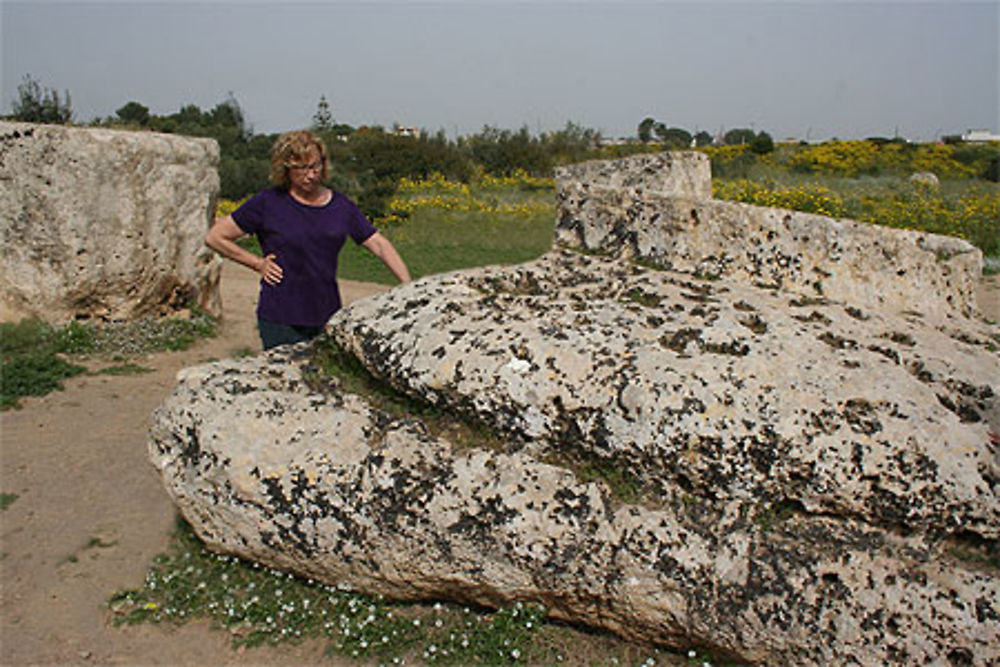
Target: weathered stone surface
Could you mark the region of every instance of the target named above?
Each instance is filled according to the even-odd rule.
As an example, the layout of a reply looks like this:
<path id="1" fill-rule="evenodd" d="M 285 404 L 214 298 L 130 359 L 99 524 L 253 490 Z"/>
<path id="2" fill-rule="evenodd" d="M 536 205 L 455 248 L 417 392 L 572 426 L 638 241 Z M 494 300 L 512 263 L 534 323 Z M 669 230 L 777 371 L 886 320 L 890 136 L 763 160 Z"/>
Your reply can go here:
<path id="1" fill-rule="evenodd" d="M 212 547 L 331 582 L 403 599 L 444 598 L 493 606 L 527 599 L 544 603 L 553 616 L 599 626 L 629 637 L 678 647 L 701 646 L 737 660 L 775 664 L 992 664 L 1000 660 L 1000 573 L 968 555 L 996 554 L 1000 543 L 1000 450 L 988 433 L 1000 429 L 1000 331 L 944 299 L 920 309 L 895 309 L 915 295 L 895 293 L 873 258 L 811 259 L 783 277 L 724 270 L 710 280 L 695 278 L 699 266 L 663 269 L 683 253 L 657 255 L 639 240 L 654 220 L 626 231 L 603 203 L 588 210 L 581 184 L 574 201 L 591 217 L 575 218 L 576 245 L 612 251 L 598 256 L 558 247 L 533 263 L 432 276 L 354 304 L 333 317 L 327 333 L 378 377 L 416 398 L 491 426 L 506 441 L 505 452 L 457 448 L 412 420 L 395 420 L 335 387 L 319 394 L 301 381 L 308 346 L 190 369 L 155 417 L 149 452 L 182 512 Z M 716 203 L 692 198 L 699 160 L 684 158 L 676 194 L 660 173 L 591 163 L 578 168 L 590 178 L 617 179 L 613 187 L 593 184 L 587 197 L 605 203 L 619 193 L 627 209 L 647 202 L 710 211 Z M 930 268 L 905 234 L 882 247 L 907 247 L 907 270 L 930 281 L 972 272 L 969 263 Z M 796 253 L 847 222 L 797 217 Z M 827 266 L 844 272 L 822 296 L 800 280 L 802 266 Z M 615 484 L 583 481 L 584 468 L 637 481 L 641 498 L 620 495 Z M 681 247 L 686 236 L 665 232 L 659 238 Z M 843 232 L 859 245 L 867 231 Z M 658 268 L 631 259 L 654 257 Z M 856 290 L 845 275 L 868 286 Z"/>
<path id="2" fill-rule="evenodd" d="M 560 167 L 557 172 L 558 190 L 562 192 L 572 189 L 588 194 L 603 195 L 613 193 L 627 199 L 643 199 L 650 196 L 703 200 L 712 199 L 711 166 L 708 156 L 703 153 L 692 151 L 637 155 L 623 160 L 596 160 Z"/>
<path id="3" fill-rule="evenodd" d="M 954 660 L 983 665 L 1000 658 L 1000 590 L 995 573 L 955 560 L 944 542 L 882 529 L 857 519 L 795 509 L 786 518 L 763 498 L 715 496 L 711 488 L 694 487 L 653 508 L 616 503 L 602 483 L 581 483 L 568 469 L 539 462 L 525 452 L 457 451 L 445 440 L 430 438 L 417 422 L 389 419 L 352 394 L 316 394 L 302 381 L 303 347 L 274 351 L 261 358 L 224 361 L 183 371 L 173 394 L 157 412 L 150 443 L 151 456 L 183 514 L 212 547 L 314 578 L 400 599 L 446 598 L 489 606 L 527 600 L 544 603 L 552 616 L 602 626 L 626 637 L 682 647 L 702 645 L 722 657 L 773 664 L 918 664 Z"/>
<path id="4" fill-rule="evenodd" d="M 1000 538 L 1000 461 L 988 442 L 988 422 L 999 428 L 997 328 L 957 320 L 938 330 L 915 317 L 900 317 L 724 281 L 694 281 L 675 273 L 638 267 L 626 262 L 556 250 L 533 264 L 468 271 L 418 282 L 361 303 L 331 320 L 331 334 L 380 377 L 434 404 L 468 413 L 538 450 L 571 450 L 624 463 L 647 479 L 717 499 L 778 499 L 802 504 L 808 512 L 855 516 L 867 522 L 906 531 L 945 533 L 968 530 L 990 539 Z"/>
<path id="5" fill-rule="evenodd" d="M 218 146 L 214 141 L 151 133 L 0 122 L 0 285 L 0 320 L 9 321 L 32 315 L 53 322 L 65 322 L 75 317 L 129 319 L 192 301 L 213 316 L 221 313 L 218 289 L 220 262 L 202 245 L 218 190 Z"/>
<path id="6" fill-rule="evenodd" d="M 899 230 L 818 215 L 709 199 L 704 188 L 688 184 L 703 179 L 711 180 L 697 160 L 673 157 L 672 172 L 652 178 L 646 174 L 650 168 L 644 156 L 559 171 L 557 242 L 568 247 L 618 253 L 681 272 L 714 277 L 730 277 L 750 285 L 791 290 L 881 311 L 914 311 L 931 318 L 977 315 L 976 285 L 982 272 L 982 253 L 961 239 L 919 232 Z M 681 183 L 674 187 L 660 183 L 674 179 Z M 624 180 L 630 187 L 612 187 Z M 651 182 L 644 190 L 643 178 Z"/>

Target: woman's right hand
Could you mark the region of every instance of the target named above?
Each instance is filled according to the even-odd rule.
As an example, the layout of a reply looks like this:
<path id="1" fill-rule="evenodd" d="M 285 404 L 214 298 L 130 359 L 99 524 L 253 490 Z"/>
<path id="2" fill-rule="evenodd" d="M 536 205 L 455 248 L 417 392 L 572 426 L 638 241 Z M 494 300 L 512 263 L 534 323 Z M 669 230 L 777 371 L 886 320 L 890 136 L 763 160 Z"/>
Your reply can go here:
<path id="1" fill-rule="evenodd" d="M 276 262 L 276 255 L 272 254 L 262 257 L 257 267 L 257 271 L 261 276 L 264 281 L 268 284 L 273 285 L 280 283 L 283 277 L 283 270 Z"/>

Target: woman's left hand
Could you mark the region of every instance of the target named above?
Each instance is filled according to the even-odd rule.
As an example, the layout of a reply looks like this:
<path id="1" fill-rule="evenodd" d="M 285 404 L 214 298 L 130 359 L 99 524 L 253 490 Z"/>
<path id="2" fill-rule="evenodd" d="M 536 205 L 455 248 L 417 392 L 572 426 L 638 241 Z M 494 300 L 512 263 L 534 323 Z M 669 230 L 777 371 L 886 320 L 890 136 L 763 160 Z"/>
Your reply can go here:
<path id="1" fill-rule="evenodd" d="M 273 285 L 280 283 L 283 277 L 283 270 L 275 261 L 277 255 L 269 254 L 261 259 L 261 261 L 257 268 L 258 272 L 266 284 Z"/>

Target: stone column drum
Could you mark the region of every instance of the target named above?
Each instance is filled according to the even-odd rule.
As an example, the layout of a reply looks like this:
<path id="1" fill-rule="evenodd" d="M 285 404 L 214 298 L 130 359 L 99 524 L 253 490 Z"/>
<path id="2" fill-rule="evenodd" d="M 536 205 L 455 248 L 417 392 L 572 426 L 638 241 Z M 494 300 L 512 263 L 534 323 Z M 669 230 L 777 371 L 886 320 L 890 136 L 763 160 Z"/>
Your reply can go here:
<path id="1" fill-rule="evenodd" d="M 157 133 L 0 122 L 0 322 L 34 316 L 55 323 L 91 318 L 125 320 L 193 304 L 215 317 L 222 313 L 218 287 L 221 263 L 202 243 L 212 218 L 219 186 L 219 149 L 215 140 L 190 138 Z"/>

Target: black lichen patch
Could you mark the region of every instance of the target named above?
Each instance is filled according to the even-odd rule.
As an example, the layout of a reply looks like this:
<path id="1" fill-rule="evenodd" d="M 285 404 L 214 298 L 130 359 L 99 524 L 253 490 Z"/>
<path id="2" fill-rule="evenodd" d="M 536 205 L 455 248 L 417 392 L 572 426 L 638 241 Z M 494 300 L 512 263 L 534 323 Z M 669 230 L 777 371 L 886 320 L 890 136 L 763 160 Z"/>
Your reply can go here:
<path id="1" fill-rule="evenodd" d="M 689 343 L 694 342 L 699 345 L 701 341 L 701 329 L 689 328 L 685 328 L 671 334 L 662 336 L 659 341 L 662 346 L 679 354 L 684 354 L 687 348 Z"/>
<path id="2" fill-rule="evenodd" d="M 807 307 L 821 305 L 826 305 L 829 303 L 826 299 L 806 296 L 802 296 L 791 300 L 789 303 L 790 306 L 798 308 L 801 307 Z"/>
<path id="3" fill-rule="evenodd" d="M 831 332 L 827 331 L 820 335 L 818 339 L 833 348 L 838 350 L 855 349 L 859 346 L 856 341 L 842 337 Z"/>
<path id="4" fill-rule="evenodd" d="M 724 342 L 705 341 L 701 336 L 702 330 L 694 328 L 684 328 L 674 332 L 668 333 L 660 337 L 659 341 L 660 345 L 675 352 L 680 355 L 686 355 L 690 344 L 694 343 L 700 352 L 736 356 L 746 356 L 750 350 L 750 346 L 740 340 L 735 340 Z"/>
<path id="5" fill-rule="evenodd" d="M 898 352 L 892 348 L 879 346 L 873 344 L 868 346 L 868 350 L 879 354 L 889 359 L 898 365 L 900 362 L 900 357 Z"/>
<path id="6" fill-rule="evenodd" d="M 895 343 L 909 347 L 912 347 L 916 344 L 913 338 L 907 334 L 896 332 L 891 332 L 883 336 Z"/>
<path id="7" fill-rule="evenodd" d="M 935 377 L 932 372 L 926 369 L 925 364 L 919 360 L 913 360 L 907 364 L 906 369 L 909 372 L 920 381 L 926 384 L 931 383 L 935 381 Z"/>
<path id="8" fill-rule="evenodd" d="M 963 563 L 967 567 L 979 568 L 995 572 L 1000 571 L 1000 540 L 985 538 L 977 533 L 970 531 L 962 531 L 944 539 L 942 544 L 946 553 Z M 994 611 L 993 621 L 1000 621 L 1000 608 Z"/>
<path id="9" fill-rule="evenodd" d="M 759 316 L 756 314 L 739 320 L 740 324 L 749 329 L 754 333 L 760 335 L 766 333 L 768 329 L 767 323 Z"/>
<path id="10" fill-rule="evenodd" d="M 875 406 L 865 399 L 861 398 L 854 398 L 846 400 L 842 407 L 843 417 L 855 432 L 871 435 L 882 430 L 882 425 L 877 416 L 878 412 Z"/>
<path id="11" fill-rule="evenodd" d="M 735 340 L 724 343 L 712 342 L 705 342 L 702 349 L 707 353 L 723 355 L 738 356 L 746 356 L 750 351 L 750 346 L 740 340 Z"/>
<path id="12" fill-rule="evenodd" d="M 808 315 L 793 315 L 793 318 L 804 323 L 818 323 L 826 325 L 831 324 L 832 320 L 821 312 L 814 310 Z"/>
<path id="13" fill-rule="evenodd" d="M 718 300 L 708 295 L 708 293 L 702 292 L 682 292 L 681 296 L 687 299 L 701 303 L 713 303 L 718 302 Z"/>
<path id="14" fill-rule="evenodd" d="M 950 411 L 957 415 L 962 423 L 976 423 L 982 420 L 981 415 L 967 402 L 960 400 L 955 400 L 950 396 L 946 394 L 938 394 L 937 397 L 940 404 Z"/>

